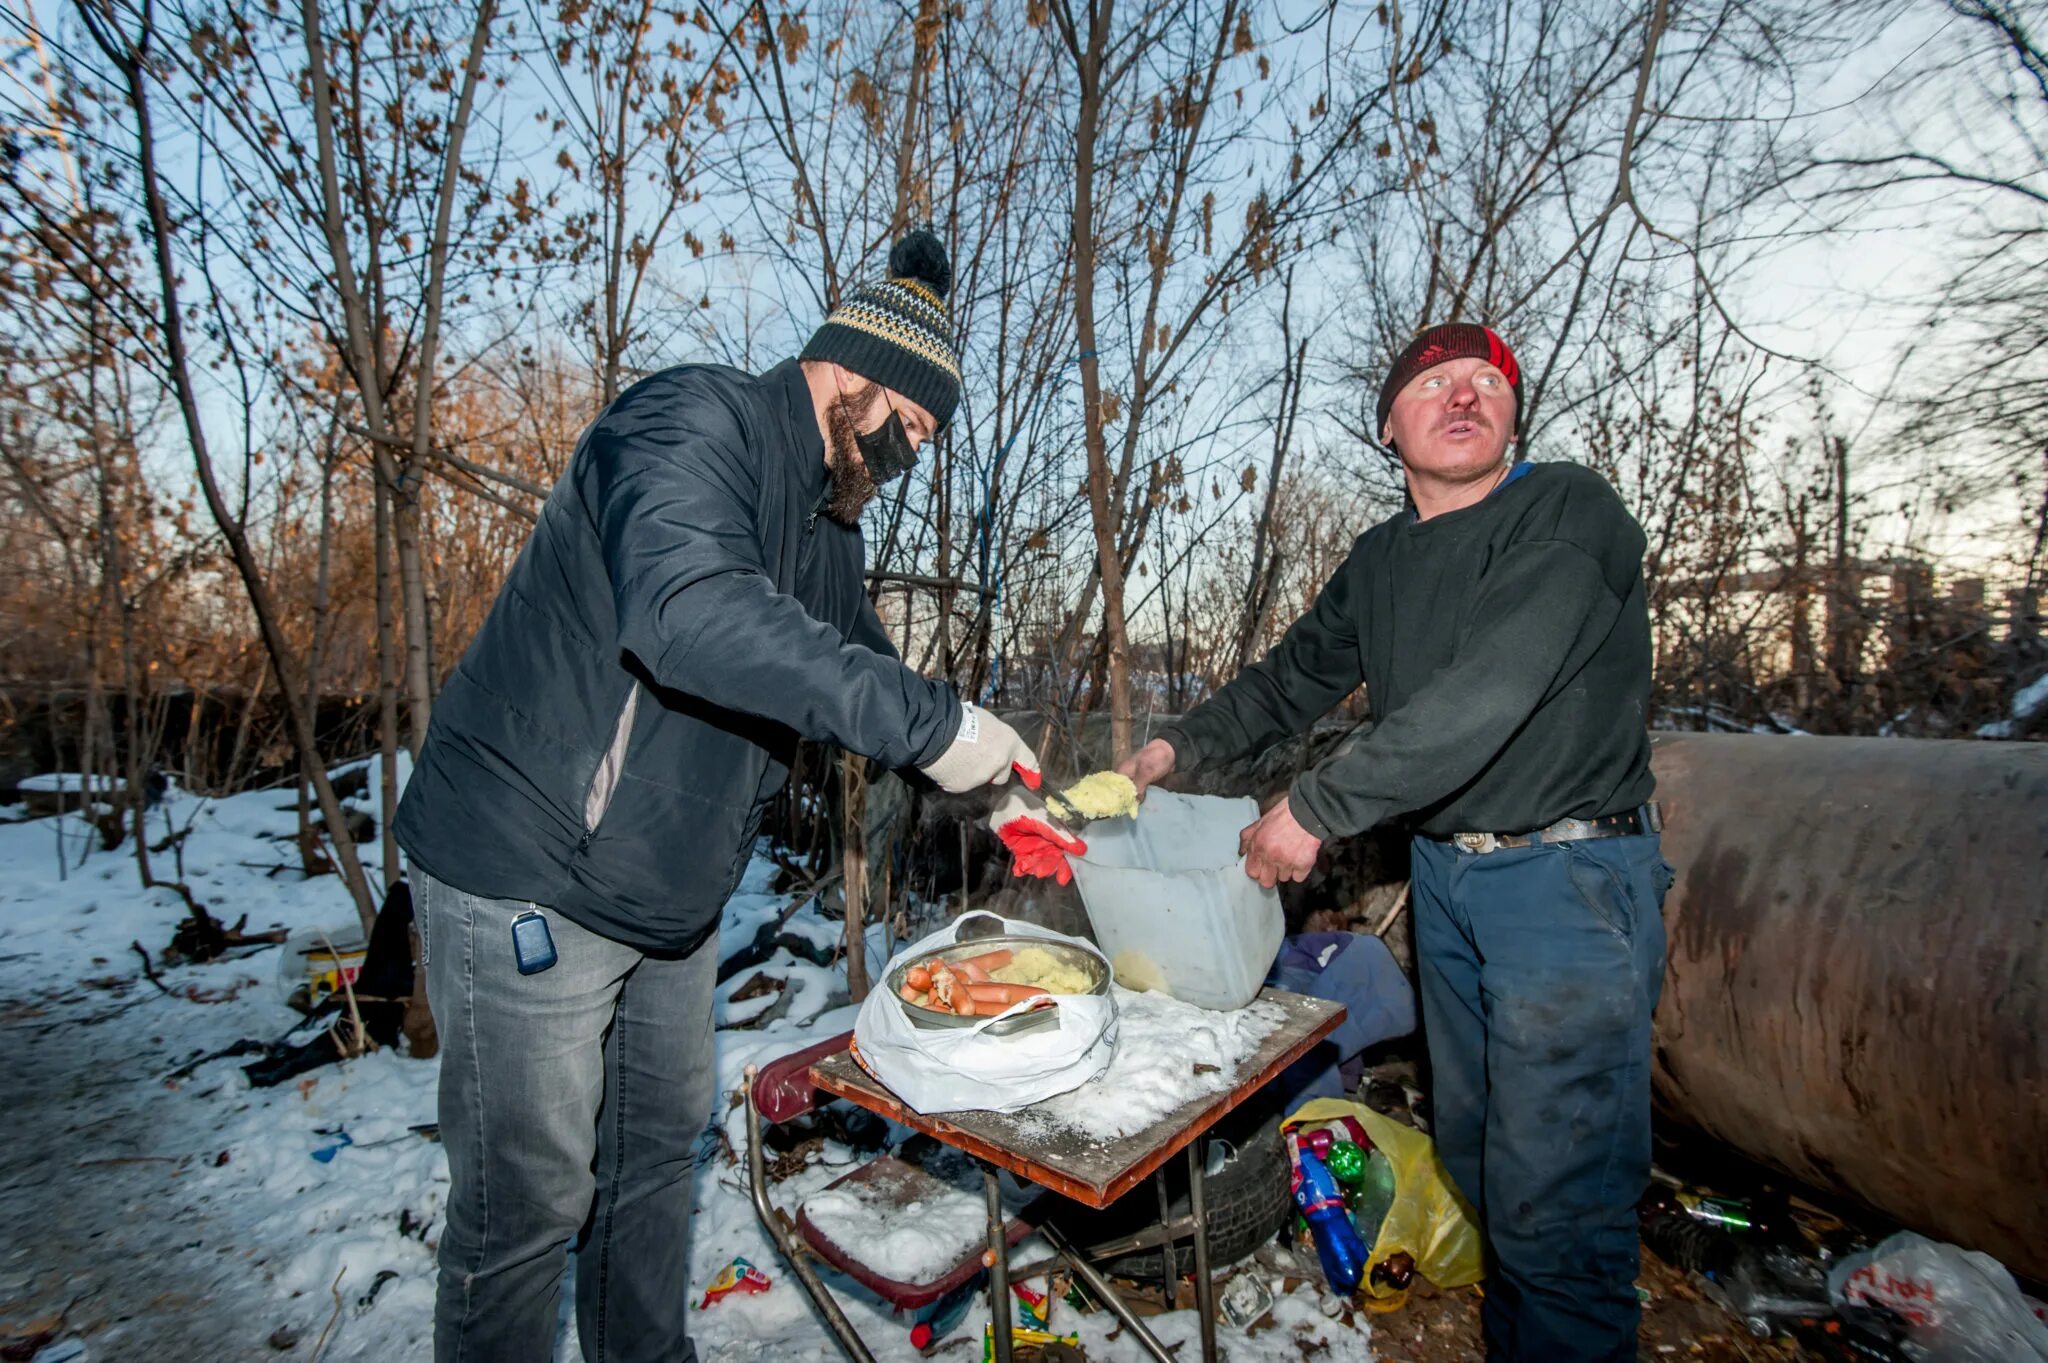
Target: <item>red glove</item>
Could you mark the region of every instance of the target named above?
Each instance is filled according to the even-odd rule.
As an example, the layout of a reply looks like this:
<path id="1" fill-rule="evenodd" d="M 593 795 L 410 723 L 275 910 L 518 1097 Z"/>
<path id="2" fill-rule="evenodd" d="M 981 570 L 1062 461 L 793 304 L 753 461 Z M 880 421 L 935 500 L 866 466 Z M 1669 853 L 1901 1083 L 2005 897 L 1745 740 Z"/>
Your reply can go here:
<path id="1" fill-rule="evenodd" d="M 1087 843 L 1049 816 L 1038 799 L 1012 790 L 998 802 L 988 822 L 1011 853 L 1013 860 L 1012 875 L 1054 878 L 1061 886 L 1070 883 L 1073 875 L 1067 857 L 1086 853 Z"/>

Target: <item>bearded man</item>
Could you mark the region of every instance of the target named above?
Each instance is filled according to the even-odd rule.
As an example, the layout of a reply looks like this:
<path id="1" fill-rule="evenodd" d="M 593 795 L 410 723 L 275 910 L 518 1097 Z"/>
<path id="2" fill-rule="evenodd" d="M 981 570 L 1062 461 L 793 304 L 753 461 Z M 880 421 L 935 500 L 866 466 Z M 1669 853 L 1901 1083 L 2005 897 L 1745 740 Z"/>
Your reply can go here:
<path id="1" fill-rule="evenodd" d="M 440 1130 L 451 1168 L 434 1325 L 440 1362 L 545 1363 L 552 1355 L 565 1248 L 576 1247 L 576 1319 L 588 1363 L 694 1360 L 685 1329 L 692 1171 L 714 1097 L 713 999 L 719 914 L 747 864 L 763 809 L 784 782 L 792 744 L 806 737 L 924 774 L 949 792 L 1005 781 L 1015 765 L 1036 781 L 1037 758 L 1011 728 L 902 664 L 869 603 L 859 513 L 881 484 L 904 473 L 955 411 L 961 383 L 947 305 L 951 269 L 938 239 L 922 230 L 896 244 L 886 280 L 850 293 L 798 356 L 759 375 L 707 364 L 671 367 L 628 388 L 587 429 L 482 627 L 441 693 L 395 827 L 411 865 L 430 999 L 441 1037 Z"/>
<path id="2" fill-rule="evenodd" d="M 1634 1207 L 1650 1175 L 1650 1021 L 1662 983 L 1665 938 L 1660 908 L 1672 874 L 1660 854 L 1646 726 L 1652 655 L 1643 576 L 1644 535 L 1611 486 L 1590 468 L 1516 460 L 1521 371 L 1508 345 L 1486 326 L 1455 322 L 1424 329 L 1398 356 L 1379 391 L 1377 427 L 1402 464 L 1409 505 L 1365 534 L 1281 644 L 1123 764 L 1140 788 L 1170 773 L 1256 751 L 1307 726 L 1363 683 L 1373 723 L 1303 774 L 1241 839 L 1248 873 L 1267 885 L 1306 878 L 1324 844 L 1391 821 L 1412 831 L 1411 899 L 1436 1142 L 1446 1167 L 1482 1218 L 1491 1260 L 1482 1319 L 1494 1363 L 1615 1363 L 1636 1358 L 1638 1240 Z"/>

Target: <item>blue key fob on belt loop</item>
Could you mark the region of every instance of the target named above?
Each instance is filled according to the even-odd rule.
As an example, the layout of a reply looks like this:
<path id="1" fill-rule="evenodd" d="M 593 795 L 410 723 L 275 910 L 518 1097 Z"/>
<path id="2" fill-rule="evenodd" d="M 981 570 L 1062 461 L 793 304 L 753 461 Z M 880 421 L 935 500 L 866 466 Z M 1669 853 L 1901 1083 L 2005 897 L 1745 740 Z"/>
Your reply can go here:
<path id="1" fill-rule="evenodd" d="M 521 974 L 530 975 L 546 970 L 557 963 L 557 952 L 545 917 L 536 910 L 529 910 L 515 916 L 510 924 L 517 967 Z"/>

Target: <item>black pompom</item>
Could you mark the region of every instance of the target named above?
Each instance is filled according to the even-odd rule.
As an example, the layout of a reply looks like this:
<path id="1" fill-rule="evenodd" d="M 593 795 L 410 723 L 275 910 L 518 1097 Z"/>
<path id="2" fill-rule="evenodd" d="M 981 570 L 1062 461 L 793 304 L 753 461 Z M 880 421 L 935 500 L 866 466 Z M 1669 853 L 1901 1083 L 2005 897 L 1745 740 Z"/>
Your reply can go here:
<path id="1" fill-rule="evenodd" d="M 894 278 L 914 280 L 926 284 L 943 300 L 948 294 L 952 281 L 952 269 L 942 242 L 929 228 L 917 228 L 897 242 L 891 251 L 888 263 L 889 275 Z"/>

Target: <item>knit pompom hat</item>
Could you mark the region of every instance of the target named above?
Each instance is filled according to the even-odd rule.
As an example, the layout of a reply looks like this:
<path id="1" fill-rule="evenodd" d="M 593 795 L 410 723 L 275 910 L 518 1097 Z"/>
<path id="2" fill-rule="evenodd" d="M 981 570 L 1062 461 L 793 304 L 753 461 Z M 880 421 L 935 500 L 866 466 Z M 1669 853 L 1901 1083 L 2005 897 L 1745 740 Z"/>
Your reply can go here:
<path id="1" fill-rule="evenodd" d="M 1521 406 L 1520 371 L 1513 352 L 1496 333 L 1481 324 L 1453 322 L 1428 327 L 1419 332 L 1395 360 L 1380 390 L 1377 406 L 1375 433 L 1385 430 L 1395 397 L 1410 381 L 1429 368 L 1455 359 L 1476 358 L 1489 362 L 1505 376 L 1515 400 L 1515 421 L 1518 429 Z"/>
<path id="2" fill-rule="evenodd" d="M 919 228 L 898 241 L 890 253 L 887 279 L 851 291 L 818 328 L 798 358 L 834 363 L 922 405 L 943 428 L 957 407 L 961 382 L 949 311 L 945 302 L 953 277 L 944 246 L 929 228 Z"/>

